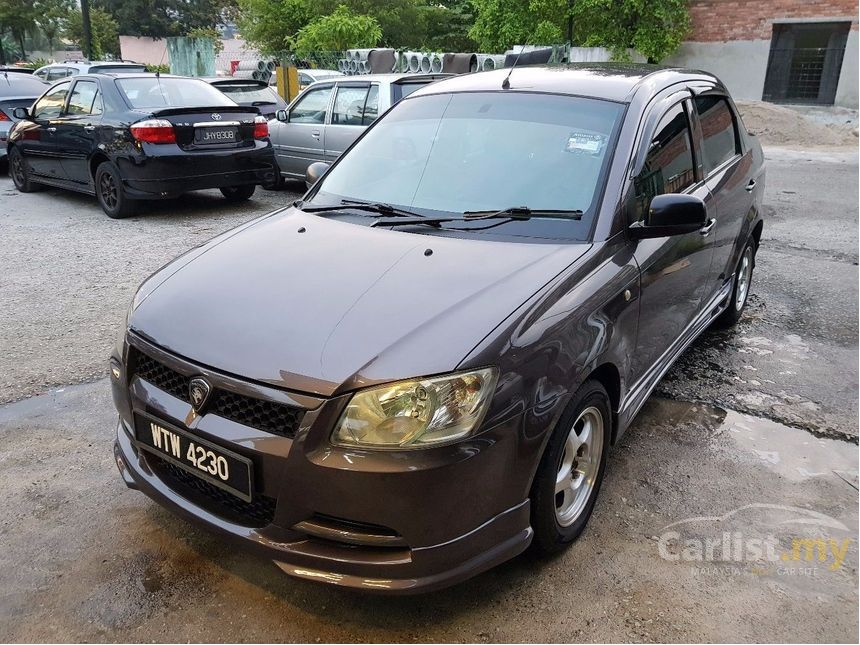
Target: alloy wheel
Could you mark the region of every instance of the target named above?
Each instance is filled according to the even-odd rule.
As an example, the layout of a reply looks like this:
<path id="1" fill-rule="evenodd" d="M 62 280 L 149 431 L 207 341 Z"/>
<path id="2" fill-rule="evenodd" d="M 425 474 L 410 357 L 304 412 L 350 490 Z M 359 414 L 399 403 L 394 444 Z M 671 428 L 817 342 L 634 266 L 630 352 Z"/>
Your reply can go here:
<path id="1" fill-rule="evenodd" d="M 113 176 L 108 172 L 103 172 L 99 181 L 99 185 L 100 195 L 105 206 L 111 210 L 115 208 L 119 200 L 118 189 Z"/>
<path id="2" fill-rule="evenodd" d="M 12 154 L 11 159 L 10 168 L 13 180 L 16 186 L 23 186 L 26 182 L 26 174 L 23 157 L 19 154 Z"/>
<path id="3" fill-rule="evenodd" d="M 599 408 L 592 406 L 583 410 L 574 423 L 568 435 L 557 471 L 555 490 L 555 503 L 556 519 L 561 526 L 567 527 L 574 523 L 585 508 L 596 483 L 601 461 L 604 439 L 604 420 Z"/>
<path id="4" fill-rule="evenodd" d="M 747 247 L 742 257 L 737 276 L 737 283 L 735 299 L 735 307 L 739 312 L 744 306 L 747 298 L 750 282 L 752 267 L 752 251 L 751 247 Z"/>

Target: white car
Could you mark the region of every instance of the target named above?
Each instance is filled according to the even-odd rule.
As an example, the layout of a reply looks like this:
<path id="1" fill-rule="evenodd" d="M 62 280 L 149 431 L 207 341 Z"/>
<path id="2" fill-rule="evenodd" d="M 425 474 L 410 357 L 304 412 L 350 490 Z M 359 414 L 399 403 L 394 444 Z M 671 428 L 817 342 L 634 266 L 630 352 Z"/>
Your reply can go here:
<path id="1" fill-rule="evenodd" d="M 129 73 L 147 71 L 144 64 L 119 61 L 96 61 L 92 62 L 84 60 L 67 60 L 60 63 L 54 63 L 38 68 L 33 75 L 44 81 L 52 82 L 65 77 L 90 73 L 109 73 L 118 72 Z"/>

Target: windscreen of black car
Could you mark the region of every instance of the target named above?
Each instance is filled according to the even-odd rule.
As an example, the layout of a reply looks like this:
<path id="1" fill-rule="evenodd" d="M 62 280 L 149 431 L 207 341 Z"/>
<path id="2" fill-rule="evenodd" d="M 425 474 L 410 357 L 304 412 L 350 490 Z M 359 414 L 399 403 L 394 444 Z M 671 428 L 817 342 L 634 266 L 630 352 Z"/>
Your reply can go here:
<path id="1" fill-rule="evenodd" d="M 194 79 L 162 77 L 153 77 L 120 78 L 115 82 L 132 108 L 153 109 L 176 107 L 207 107 L 236 106 L 235 102 L 221 92 L 206 82 Z"/>
<path id="2" fill-rule="evenodd" d="M 214 86 L 237 103 L 256 104 L 278 104 L 278 95 L 267 86 L 255 84 L 230 84 L 227 83 Z"/>
<path id="3" fill-rule="evenodd" d="M 587 239 L 623 106 L 619 104 L 601 100 L 556 95 L 496 92 L 479 92 L 421 96 L 404 100 L 375 125 L 322 179 L 319 191 L 313 198 L 315 203 L 334 203 L 343 198 L 392 204 L 403 208 L 461 214 L 467 211 L 492 211 L 514 206 L 584 212 L 580 221 L 565 222 L 571 238 Z"/>

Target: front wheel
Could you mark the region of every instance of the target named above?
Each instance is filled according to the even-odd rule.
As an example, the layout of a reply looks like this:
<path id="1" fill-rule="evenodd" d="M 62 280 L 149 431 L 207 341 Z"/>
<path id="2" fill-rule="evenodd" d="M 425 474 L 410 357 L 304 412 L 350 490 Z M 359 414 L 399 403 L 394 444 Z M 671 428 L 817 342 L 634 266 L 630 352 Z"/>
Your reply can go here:
<path id="1" fill-rule="evenodd" d="M 735 325 L 741 318 L 747 302 L 751 285 L 755 260 L 755 242 L 751 239 L 744 249 L 740 259 L 735 273 L 733 286 L 728 305 L 718 319 L 718 324 L 723 327 L 729 327 Z"/>
<path id="2" fill-rule="evenodd" d="M 221 188 L 220 190 L 226 199 L 231 202 L 239 202 L 247 200 L 255 193 L 256 186 L 252 184 L 250 185 L 244 185 Z"/>
<path id="3" fill-rule="evenodd" d="M 136 209 L 136 203 L 126 196 L 119 170 L 111 161 L 104 161 L 97 167 L 95 178 L 95 187 L 97 199 L 105 214 L 114 219 L 121 219 L 132 215 Z"/>
<path id="4" fill-rule="evenodd" d="M 603 386 L 596 381 L 590 380 L 584 383 L 576 393 L 555 428 L 543 455 L 533 484 L 531 498 L 531 520 L 534 533 L 533 546 L 543 553 L 555 553 L 565 548 L 582 533 L 593 510 L 604 474 L 612 425 L 609 396 Z"/>

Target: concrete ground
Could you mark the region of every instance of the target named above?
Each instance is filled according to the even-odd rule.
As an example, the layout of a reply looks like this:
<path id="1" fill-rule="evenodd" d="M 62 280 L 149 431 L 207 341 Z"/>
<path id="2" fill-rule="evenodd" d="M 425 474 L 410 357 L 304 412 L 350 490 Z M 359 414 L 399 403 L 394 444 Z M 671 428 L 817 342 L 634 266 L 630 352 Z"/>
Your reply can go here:
<path id="1" fill-rule="evenodd" d="M 54 191 L 21 196 L 4 176 L 0 183 L 0 401 L 23 400 L 0 407 L 0 635 L 1 641 L 206 641 L 722 641 L 856 642 L 858 631 L 857 367 L 857 151 L 800 152 L 770 148 L 764 231 L 748 314 L 734 331 L 708 333 L 684 355 L 610 457 L 607 478 L 589 529 L 571 549 L 549 561 L 525 555 L 452 589 L 414 598 L 380 599 L 290 579 L 266 561 L 236 550 L 122 486 L 110 450 L 114 421 L 104 362 L 134 288 L 148 273 L 190 246 L 294 198 L 293 194 L 261 192 L 246 207 L 227 206 L 214 191 L 155 206 L 130 221 L 109 221 L 90 198 Z"/>

